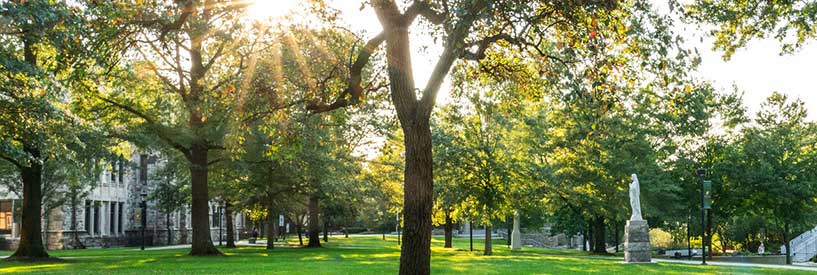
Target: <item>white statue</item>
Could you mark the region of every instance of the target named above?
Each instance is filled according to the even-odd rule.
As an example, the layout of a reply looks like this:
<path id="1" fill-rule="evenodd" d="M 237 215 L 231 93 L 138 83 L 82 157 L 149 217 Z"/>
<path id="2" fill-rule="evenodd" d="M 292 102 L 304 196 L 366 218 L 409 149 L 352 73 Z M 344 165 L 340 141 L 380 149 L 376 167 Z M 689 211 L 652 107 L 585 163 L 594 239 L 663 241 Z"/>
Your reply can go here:
<path id="1" fill-rule="evenodd" d="M 632 210 L 632 214 L 630 220 L 638 221 L 643 220 L 641 213 L 640 200 L 640 185 L 636 174 L 632 174 L 632 181 L 629 186 L 629 192 L 630 202 Z"/>

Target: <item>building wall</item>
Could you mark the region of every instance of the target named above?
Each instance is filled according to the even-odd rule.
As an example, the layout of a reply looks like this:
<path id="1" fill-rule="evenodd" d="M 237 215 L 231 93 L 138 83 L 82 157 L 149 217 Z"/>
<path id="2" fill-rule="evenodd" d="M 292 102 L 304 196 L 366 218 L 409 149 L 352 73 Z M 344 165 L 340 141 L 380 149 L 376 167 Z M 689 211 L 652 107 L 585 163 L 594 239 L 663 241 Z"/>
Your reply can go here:
<path id="1" fill-rule="evenodd" d="M 72 228 L 71 205 L 64 205 L 50 211 L 43 218 L 44 241 L 49 249 L 66 249 L 75 247 L 74 237 L 76 233 L 81 243 L 87 247 L 137 246 L 142 242 L 141 211 L 142 192 L 151 193 L 157 184 L 141 173 L 145 171 L 149 174 L 165 164 L 159 156 L 134 154 L 129 162 L 117 163 L 100 175 L 99 184 L 76 208 L 76 232 Z M 171 244 L 189 243 L 192 235 L 189 207 L 171 214 L 169 219 L 170 227 L 168 231 L 168 216 L 157 210 L 155 201 L 147 201 L 147 225 L 144 231 L 148 245 L 168 245 L 168 232 L 171 236 Z M 19 238 L 19 231 L 12 234 L 0 235 L 5 238 L 9 249 L 15 249 Z M 17 199 L 0 189 L 0 196 L 0 200 Z M 211 238 L 217 242 L 219 230 L 215 225 L 211 230 Z M 236 226 L 236 231 L 240 231 L 240 213 L 234 219 Z M 211 225 L 214 225 L 212 211 L 218 204 L 211 203 L 210 215 Z M 226 224 L 221 232 L 226 241 Z M 16 227 L 19 228 L 19 217 L 14 217 Z M 1 197 L 4 193 L 7 197 Z M 16 205 L 21 203 L 17 200 Z"/>

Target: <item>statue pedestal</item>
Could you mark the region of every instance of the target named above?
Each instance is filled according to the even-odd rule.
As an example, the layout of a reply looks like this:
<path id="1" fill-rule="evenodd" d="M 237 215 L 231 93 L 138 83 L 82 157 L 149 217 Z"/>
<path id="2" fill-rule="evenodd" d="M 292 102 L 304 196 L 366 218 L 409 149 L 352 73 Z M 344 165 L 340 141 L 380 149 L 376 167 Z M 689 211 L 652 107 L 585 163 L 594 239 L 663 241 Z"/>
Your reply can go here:
<path id="1" fill-rule="evenodd" d="M 511 236 L 511 242 L 512 250 L 520 250 L 522 246 L 521 237 L 520 227 L 519 214 L 517 210 L 514 215 L 513 226 L 513 228 Z"/>
<path id="2" fill-rule="evenodd" d="M 626 224 L 624 234 L 624 241 L 625 263 L 651 263 L 651 248 L 649 236 L 649 228 L 647 220 L 629 220 Z"/>

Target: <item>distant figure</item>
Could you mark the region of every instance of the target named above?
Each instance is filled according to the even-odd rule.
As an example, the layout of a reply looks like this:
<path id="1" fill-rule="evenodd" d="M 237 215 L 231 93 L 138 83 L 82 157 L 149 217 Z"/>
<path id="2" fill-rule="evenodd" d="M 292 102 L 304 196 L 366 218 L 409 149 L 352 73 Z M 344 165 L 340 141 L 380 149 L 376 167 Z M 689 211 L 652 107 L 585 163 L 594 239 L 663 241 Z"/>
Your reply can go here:
<path id="1" fill-rule="evenodd" d="M 253 228 L 253 230 L 251 234 L 253 239 L 257 239 L 258 235 L 258 232 L 256 228 Z"/>
<path id="2" fill-rule="evenodd" d="M 640 185 L 636 174 L 631 174 L 632 180 L 629 186 L 629 190 L 630 202 L 632 210 L 632 214 L 630 220 L 636 221 L 643 220 L 640 207 Z"/>

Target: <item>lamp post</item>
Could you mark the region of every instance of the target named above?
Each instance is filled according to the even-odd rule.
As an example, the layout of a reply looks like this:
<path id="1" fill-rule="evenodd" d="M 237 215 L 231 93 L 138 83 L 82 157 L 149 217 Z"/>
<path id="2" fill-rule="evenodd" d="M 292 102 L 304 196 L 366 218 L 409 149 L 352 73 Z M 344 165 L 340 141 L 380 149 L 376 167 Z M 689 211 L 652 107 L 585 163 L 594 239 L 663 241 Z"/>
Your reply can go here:
<path id="1" fill-rule="evenodd" d="M 701 190 L 701 221 L 702 231 L 701 229 L 702 235 L 702 265 L 706 265 L 706 238 L 705 209 L 705 198 L 704 181 L 704 177 L 706 173 L 706 169 L 699 169 L 695 172 L 697 172 L 698 180 L 700 184 Z"/>
<path id="2" fill-rule="evenodd" d="M 142 192 L 140 194 L 141 200 L 140 204 L 141 210 L 141 245 L 140 249 L 143 250 L 145 249 L 146 238 L 146 234 L 147 212 L 147 206 L 146 201 L 147 193 L 146 188 L 142 188 Z"/>
<path id="3" fill-rule="evenodd" d="M 223 207 L 219 206 L 218 209 L 218 218 L 219 232 L 218 236 L 219 242 L 219 246 L 223 245 L 222 244 L 222 219 Z"/>
<path id="4" fill-rule="evenodd" d="M 397 213 L 396 216 L 396 222 L 397 220 L 396 227 L 397 237 L 398 245 L 401 245 L 400 232 L 399 228 L 400 222 L 400 213 Z"/>

